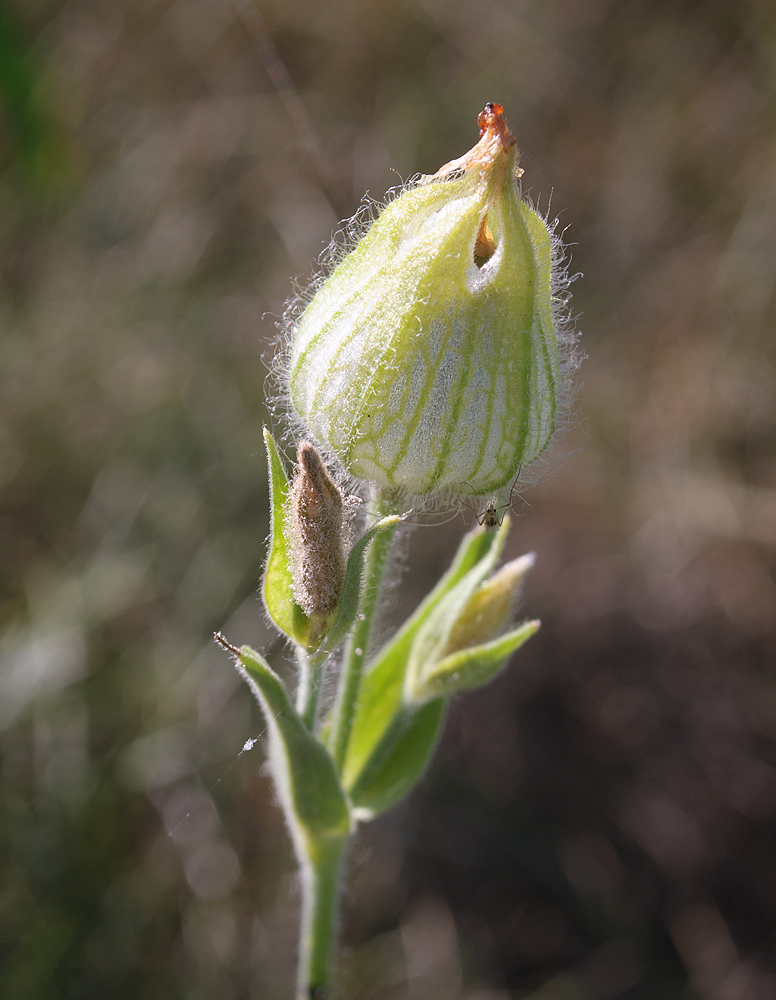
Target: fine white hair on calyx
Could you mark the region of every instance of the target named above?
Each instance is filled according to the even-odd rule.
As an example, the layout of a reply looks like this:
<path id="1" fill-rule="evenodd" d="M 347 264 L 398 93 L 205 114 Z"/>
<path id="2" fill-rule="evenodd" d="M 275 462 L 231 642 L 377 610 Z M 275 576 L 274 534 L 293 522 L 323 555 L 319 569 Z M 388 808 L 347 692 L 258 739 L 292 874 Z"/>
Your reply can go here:
<path id="1" fill-rule="evenodd" d="M 569 249 L 574 245 L 563 238 L 571 225 L 560 228 L 560 217 L 551 215 L 552 193 L 548 199 L 546 210 L 542 211 L 539 203 L 534 201 L 529 192 L 524 192 L 521 187 L 521 197 L 544 221 L 551 240 L 551 274 L 550 305 L 558 346 L 560 376 L 558 382 L 554 433 L 543 453 L 527 468 L 521 469 L 517 484 L 518 488 L 532 488 L 550 478 L 567 453 L 563 449 L 563 442 L 570 430 L 579 425 L 580 417 L 577 408 L 578 393 L 581 387 L 577 375 L 586 355 L 578 345 L 581 334 L 578 324 L 580 317 L 571 310 L 572 284 L 584 276 L 579 272 L 571 272 L 572 257 Z"/>
<path id="2" fill-rule="evenodd" d="M 279 431 L 279 439 L 291 452 L 295 451 L 296 443 L 302 436 L 312 441 L 323 456 L 333 477 L 338 476 L 337 483 L 347 492 L 361 496 L 366 486 L 350 474 L 330 448 L 312 434 L 295 409 L 289 393 L 290 369 L 295 330 L 299 320 L 315 295 L 338 264 L 353 250 L 378 217 L 381 211 L 402 194 L 422 181 L 423 175 L 418 174 L 389 189 L 381 200 L 375 199 L 367 191 L 353 216 L 340 222 L 329 243 L 319 256 L 317 269 L 309 280 L 292 279 L 292 291 L 276 324 L 278 332 L 274 353 L 266 364 L 268 369 L 266 402 L 274 427 Z"/>

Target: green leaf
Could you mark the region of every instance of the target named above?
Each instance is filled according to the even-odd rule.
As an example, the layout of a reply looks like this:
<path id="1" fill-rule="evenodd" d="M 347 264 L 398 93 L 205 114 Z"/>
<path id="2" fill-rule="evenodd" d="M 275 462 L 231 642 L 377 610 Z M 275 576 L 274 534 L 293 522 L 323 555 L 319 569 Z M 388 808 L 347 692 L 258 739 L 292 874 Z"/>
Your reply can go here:
<path id="1" fill-rule="evenodd" d="M 421 672 L 427 665 L 441 659 L 448 645 L 448 641 L 452 630 L 473 594 L 492 570 L 499 558 L 511 525 L 509 517 L 505 516 L 488 553 L 463 576 L 441 599 L 426 618 L 418 632 L 409 654 L 405 682 L 405 693 L 409 694 L 409 702 L 413 701 Z"/>
<path id="2" fill-rule="evenodd" d="M 344 787 L 348 790 L 355 786 L 371 757 L 386 736 L 390 738 L 389 728 L 394 718 L 402 709 L 402 693 L 409 654 L 415 637 L 425 621 L 446 594 L 475 566 L 489 554 L 497 536 L 479 526 L 466 535 L 460 545 L 451 567 L 393 638 L 379 652 L 362 682 L 342 774 Z M 433 747 L 433 738 L 428 745 Z"/>
<path id="3" fill-rule="evenodd" d="M 356 785 L 351 791 L 354 817 L 360 820 L 368 820 L 385 811 L 403 798 L 420 778 L 430 762 L 442 731 L 446 712 L 447 700 L 442 698 L 436 698 L 415 711 L 406 710 L 395 716 L 393 738 L 385 741 L 389 746 L 383 756 L 376 752 L 370 759 L 369 766 L 361 774 Z"/>
<path id="4" fill-rule="evenodd" d="M 344 837 L 349 833 L 351 823 L 348 803 L 338 780 L 333 761 L 326 750 L 307 729 L 296 711 L 281 680 L 271 669 L 261 655 L 246 645 L 238 649 L 229 649 L 237 659 L 237 668 L 251 688 L 265 715 L 269 737 L 269 755 L 273 776 L 294 842 L 302 857 L 312 857 L 318 848 L 317 842 L 324 837 Z"/>
<path id="5" fill-rule="evenodd" d="M 362 585 L 362 576 L 365 556 L 368 545 L 376 534 L 396 527 L 403 519 L 401 515 L 390 515 L 382 518 L 368 528 L 355 544 L 350 552 L 336 616 L 332 626 L 322 644 L 331 650 L 335 650 L 347 635 L 356 617 Z"/>
<path id="6" fill-rule="evenodd" d="M 496 677 L 506 665 L 511 655 L 533 635 L 537 632 L 541 624 L 539 620 L 525 621 L 515 629 L 485 644 L 458 651 L 437 662 L 432 661 L 421 671 L 411 693 L 414 701 L 420 704 L 442 696 L 483 686 Z"/>
<path id="7" fill-rule="evenodd" d="M 269 553 L 263 579 L 263 595 L 267 612 L 278 629 L 300 645 L 307 647 L 310 634 L 310 620 L 293 598 L 293 584 L 289 560 L 289 551 L 285 531 L 285 512 L 288 504 L 289 484 L 275 442 L 266 426 L 263 431 L 268 461 L 270 496 L 271 520 Z"/>

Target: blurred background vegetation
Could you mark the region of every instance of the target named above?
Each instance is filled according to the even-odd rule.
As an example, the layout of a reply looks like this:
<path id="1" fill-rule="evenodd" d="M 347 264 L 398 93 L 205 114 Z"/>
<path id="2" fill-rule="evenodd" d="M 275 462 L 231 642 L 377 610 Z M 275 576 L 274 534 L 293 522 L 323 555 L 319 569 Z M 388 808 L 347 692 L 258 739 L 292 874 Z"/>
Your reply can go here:
<path id="1" fill-rule="evenodd" d="M 557 472 L 526 492 L 508 552 L 538 551 L 524 610 L 545 625 L 499 682 L 454 704 L 438 758 L 421 787 L 405 804 L 362 831 L 351 861 L 340 973 L 345 1000 L 768 1000 L 776 995 L 776 629 L 776 361 L 773 331 L 776 254 L 776 7 L 767 0 L 9 0 L 0 2 L 0 992 L 7 999 L 281 1000 L 291 994 L 298 904 L 293 856 L 262 765 L 261 719 L 228 661 L 209 641 L 218 626 L 234 641 L 272 647 L 257 590 L 267 528 L 262 389 L 291 275 L 307 276 L 341 217 L 415 171 L 432 172 L 476 141 L 476 116 L 487 100 L 501 101 L 524 152 L 525 188 L 568 227 L 586 360 L 576 422 L 557 449 Z M 464 526 L 460 519 L 409 537 L 395 614 L 406 612 L 443 569 Z"/>

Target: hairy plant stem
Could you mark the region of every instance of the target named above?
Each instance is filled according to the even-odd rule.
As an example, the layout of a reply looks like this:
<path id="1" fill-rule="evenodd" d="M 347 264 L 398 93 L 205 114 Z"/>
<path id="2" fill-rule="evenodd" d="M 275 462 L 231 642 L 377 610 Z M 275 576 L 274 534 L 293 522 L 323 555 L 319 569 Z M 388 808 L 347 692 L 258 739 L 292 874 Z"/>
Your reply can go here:
<path id="1" fill-rule="evenodd" d="M 301 862 L 302 886 L 302 907 L 297 994 L 297 1000 L 324 1000 L 331 995 L 331 970 L 337 927 L 342 867 L 349 837 L 328 837 L 308 845 L 307 855 Z"/>
<path id="2" fill-rule="evenodd" d="M 364 578 L 365 582 L 361 595 L 358 615 L 355 626 L 346 644 L 335 703 L 332 712 L 330 735 L 328 743 L 337 771 L 341 773 L 346 754 L 364 666 L 368 657 L 374 622 L 385 566 L 396 528 L 378 533 L 371 542 L 366 556 Z M 375 510 L 373 521 L 396 511 L 396 505 L 392 496 L 379 492 L 375 496 Z"/>
<path id="3" fill-rule="evenodd" d="M 308 836 L 303 842 L 297 841 L 302 878 L 302 913 L 300 935 L 297 1000 L 322 1000 L 330 996 L 331 965 L 336 936 L 343 861 L 349 841 L 347 836 L 312 839 Z M 364 664 L 367 657 L 383 575 L 394 531 L 388 530 L 374 536 L 366 556 L 363 587 L 355 626 L 346 644 L 336 700 L 334 706 L 328 744 L 339 772 L 345 757 Z M 296 647 L 300 676 L 297 697 L 297 709 L 305 725 L 313 732 L 316 726 L 322 669 L 328 655 L 325 651 L 309 654 L 301 647 Z M 374 520 L 394 511 L 395 506 L 390 497 L 377 495 Z"/>
<path id="4" fill-rule="evenodd" d="M 329 655 L 326 651 L 319 651 L 309 655 L 303 646 L 296 645 L 296 655 L 299 668 L 299 682 L 297 690 L 297 710 L 302 720 L 308 729 L 313 731 L 317 720 L 323 666 Z"/>

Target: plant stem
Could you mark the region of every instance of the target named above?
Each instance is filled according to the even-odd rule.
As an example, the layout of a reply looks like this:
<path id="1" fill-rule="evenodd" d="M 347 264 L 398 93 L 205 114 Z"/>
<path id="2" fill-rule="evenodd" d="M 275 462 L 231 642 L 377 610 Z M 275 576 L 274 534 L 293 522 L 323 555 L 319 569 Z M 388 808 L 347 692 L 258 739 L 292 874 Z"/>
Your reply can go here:
<path id="1" fill-rule="evenodd" d="M 301 862 L 302 885 L 303 886 L 297 1000 L 323 1000 L 330 996 L 331 967 L 337 928 L 342 864 L 348 843 L 348 837 L 323 838 L 308 847 L 309 856 Z"/>
<path id="2" fill-rule="evenodd" d="M 296 652 L 297 660 L 299 667 L 299 683 L 297 691 L 297 711 L 307 728 L 312 731 L 315 725 L 317 717 L 323 665 L 328 657 L 328 652 L 320 651 L 309 655 L 302 646 L 296 645 Z"/>
<path id="3" fill-rule="evenodd" d="M 322 1000 L 330 996 L 330 973 L 336 933 L 343 858 L 348 844 L 348 837 L 331 837 L 318 839 L 308 839 L 304 845 L 298 844 L 302 877 L 302 909 L 297 1000 Z M 353 712 L 368 651 L 381 583 L 394 531 L 388 530 L 375 535 L 365 558 L 364 581 L 356 624 L 347 643 L 333 714 L 329 744 L 338 771 L 345 756 L 351 728 Z M 296 647 L 300 676 L 296 708 L 308 729 L 314 730 L 317 716 L 322 667 L 329 654 L 323 651 L 311 654 L 301 647 Z M 394 505 L 388 497 L 377 496 L 375 520 L 393 511 Z"/>
<path id="4" fill-rule="evenodd" d="M 337 771 L 341 773 L 346 754 L 364 666 L 368 656 L 375 614 L 387 558 L 396 528 L 378 533 L 370 544 L 365 562 L 364 581 L 356 624 L 346 644 L 335 703 L 333 707 L 329 746 Z M 378 494 L 374 520 L 394 512 L 396 507 L 391 498 L 383 494 Z"/>

